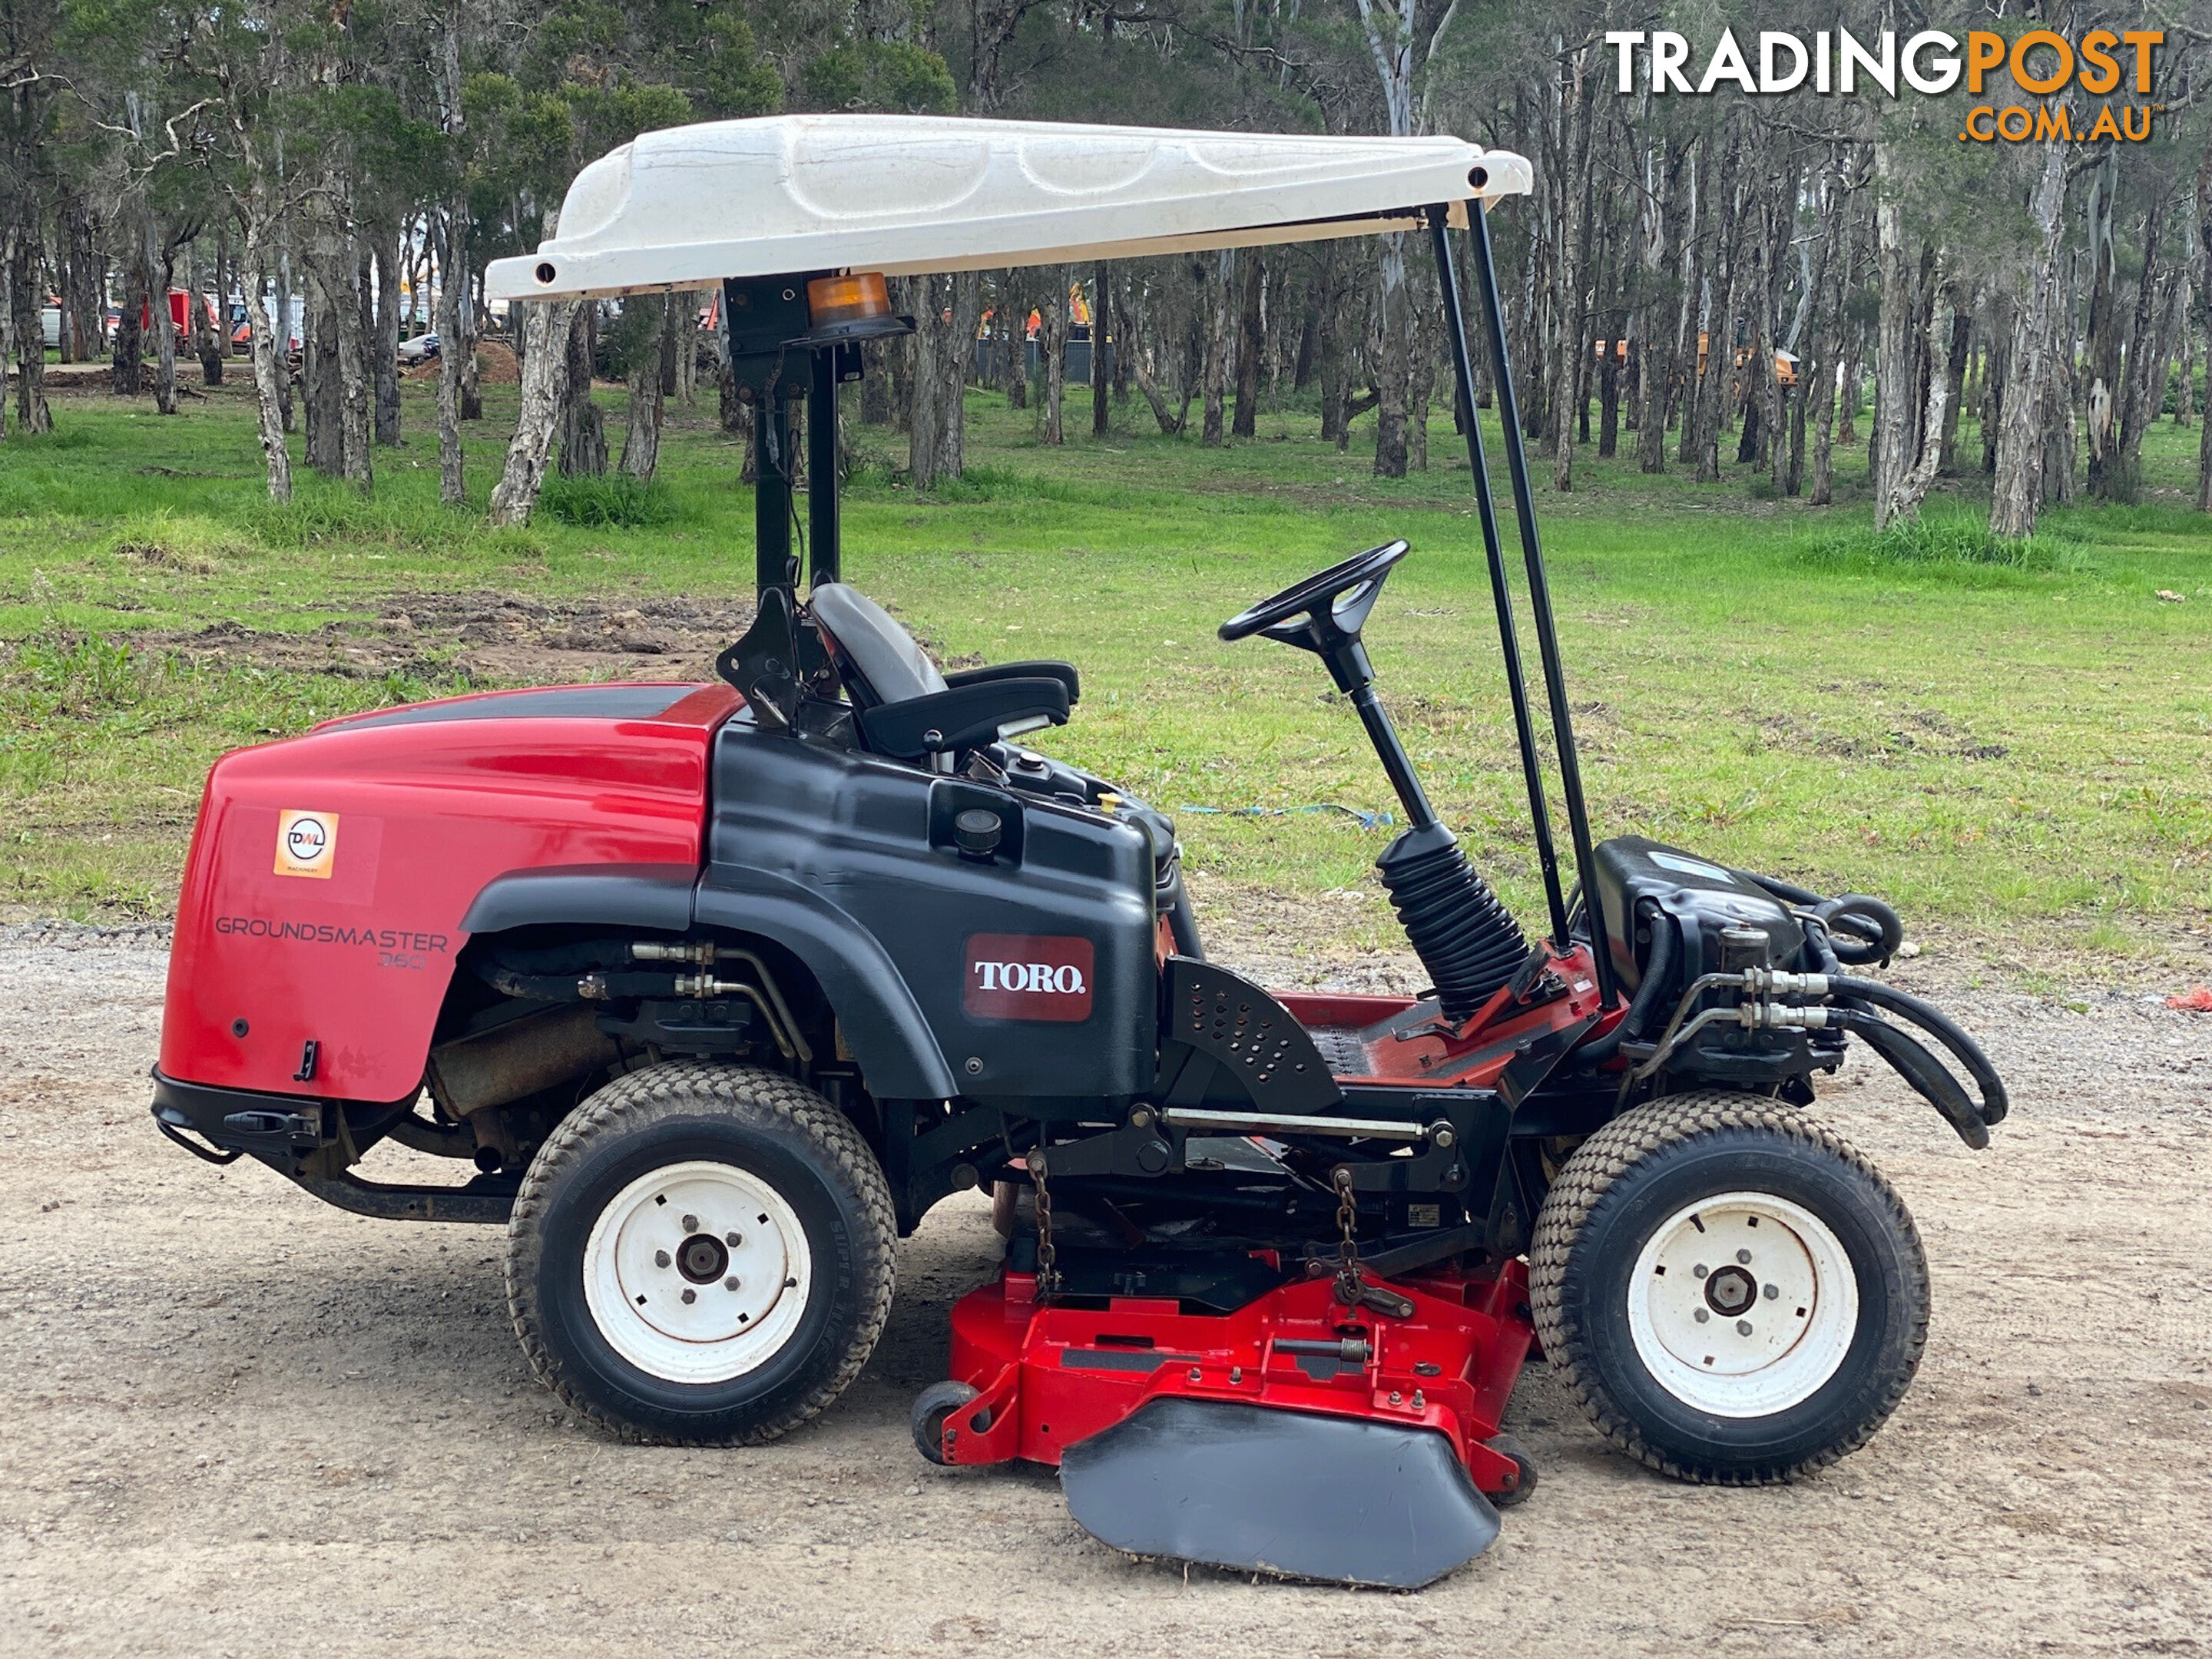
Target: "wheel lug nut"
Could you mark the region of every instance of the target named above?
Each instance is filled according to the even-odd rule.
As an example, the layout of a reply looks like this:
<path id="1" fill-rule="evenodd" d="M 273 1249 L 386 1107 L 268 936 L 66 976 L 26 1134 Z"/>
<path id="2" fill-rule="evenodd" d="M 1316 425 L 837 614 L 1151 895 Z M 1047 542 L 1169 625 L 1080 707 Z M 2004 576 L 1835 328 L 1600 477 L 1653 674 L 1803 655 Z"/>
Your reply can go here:
<path id="1" fill-rule="evenodd" d="M 726 1233 L 725 1240 L 726 1243 L 733 1249 L 742 1245 L 742 1235 L 738 1231 L 733 1230 Z"/>
<path id="2" fill-rule="evenodd" d="M 1693 1273 L 1696 1278 L 1702 1279 L 1707 1277 L 1710 1271 L 1706 1265 L 1700 1263 L 1693 1267 Z"/>
<path id="3" fill-rule="evenodd" d="M 724 1280 L 724 1289 L 735 1293 L 740 1287 L 740 1279 L 735 1275 L 731 1275 Z"/>
<path id="4" fill-rule="evenodd" d="M 1703 1323 L 1709 1322 L 1710 1316 L 1708 1310 L 1703 1308 L 1699 1308 L 1693 1310 L 1693 1317 L 1696 1322 Z"/>
<path id="5" fill-rule="evenodd" d="M 672 1258 L 670 1253 L 665 1250 L 656 1250 L 654 1257 L 655 1265 L 659 1267 L 665 1269 L 672 1265 Z"/>
<path id="6" fill-rule="evenodd" d="M 1773 1300 L 1778 1297 L 1778 1285 L 1771 1282 L 1763 1286 L 1761 1293 L 1765 1299 Z"/>
<path id="7" fill-rule="evenodd" d="M 695 1290 L 687 1287 L 681 1294 L 681 1301 L 687 1305 L 696 1303 L 696 1293 Z"/>
<path id="8" fill-rule="evenodd" d="M 686 1214 L 681 1218 L 681 1227 L 687 1235 L 697 1231 L 701 1224 L 695 1215 Z"/>
<path id="9" fill-rule="evenodd" d="M 1740 1335 L 1749 1336 L 1753 1333 L 1753 1328 L 1752 1322 L 1747 1320 L 1738 1320 L 1736 1326 L 1737 1332 Z"/>
<path id="10" fill-rule="evenodd" d="M 1752 1254 L 1747 1248 L 1736 1251 L 1736 1261 L 1741 1264 L 1749 1264 L 1752 1260 Z"/>

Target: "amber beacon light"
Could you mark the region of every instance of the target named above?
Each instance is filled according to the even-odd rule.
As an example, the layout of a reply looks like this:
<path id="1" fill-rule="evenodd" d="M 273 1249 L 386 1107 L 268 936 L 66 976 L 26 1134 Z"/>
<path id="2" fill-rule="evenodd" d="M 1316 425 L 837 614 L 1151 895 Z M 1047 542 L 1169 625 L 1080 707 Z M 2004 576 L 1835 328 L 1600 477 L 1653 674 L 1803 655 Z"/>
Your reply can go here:
<path id="1" fill-rule="evenodd" d="M 885 278 L 879 271 L 817 277 L 807 283 L 807 300 L 812 338 L 865 337 L 885 331 L 886 323 L 896 326 Z"/>

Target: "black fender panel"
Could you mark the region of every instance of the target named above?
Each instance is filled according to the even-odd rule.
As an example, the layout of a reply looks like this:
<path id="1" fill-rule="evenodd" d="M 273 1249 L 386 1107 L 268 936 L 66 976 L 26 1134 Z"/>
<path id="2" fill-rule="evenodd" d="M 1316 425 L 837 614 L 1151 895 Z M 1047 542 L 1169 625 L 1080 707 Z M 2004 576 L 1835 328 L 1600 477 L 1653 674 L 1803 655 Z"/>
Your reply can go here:
<path id="1" fill-rule="evenodd" d="M 692 897 L 692 913 L 700 926 L 749 933 L 770 939 L 794 952 L 812 973 L 836 1012 L 845 1040 L 872 1094 L 879 1097 L 942 1100 L 957 1095 L 951 1067 L 901 972 L 872 933 L 817 891 L 772 872 L 721 863 L 712 866 Z"/>
<path id="2" fill-rule="evenodd" d="M 696 868 L 682 864 L 609 864 L 547 867 L 511 872 L 489 882 L 473 901 L 459 925 L 471 935 L 537 924 L 608 925 L 682 933 L 691 926 Z"/>

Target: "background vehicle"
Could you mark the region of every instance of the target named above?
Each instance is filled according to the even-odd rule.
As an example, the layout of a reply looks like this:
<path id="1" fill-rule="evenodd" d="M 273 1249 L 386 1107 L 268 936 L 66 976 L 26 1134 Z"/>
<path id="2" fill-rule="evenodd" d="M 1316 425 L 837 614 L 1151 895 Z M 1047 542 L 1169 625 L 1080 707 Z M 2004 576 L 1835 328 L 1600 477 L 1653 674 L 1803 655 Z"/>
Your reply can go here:
<path id="1" fill-rule="evenodd" d="M 509 1305 L 534 1369 L 578 1411 L 624 1436 L 707 1442 L 769 1439 L 822 1410 L 860 1370 L 889 1309 L 896 1239 L 949 1193 L 988 1187 L 1009 1239 L 1003 1270 L 954 1310 L 947 1376 L 915 1402 L 916 1446 L 937 1462 L 1058 1463 L 1077 1519 L 1129 1551 L 1364 1583 L 1421 1584 L 1484 1548 L 1534 1473 L 1498 1425 L 1534 1341 L 1620 1448 L 1669 1474 L 1728 1483 L 1783 1480 L 1863 1444 L 1910 1383 L 1926 1325 L 1926 1268 L 1909 1217 L 1881 1177 L 1805 1108 L 1857 1034 L 1978 1146 L 2007 1103 L 1980 1049 L 1935 1008 L 1853 971 L 1896 948 L 1899 921 L 1878 899 L 1823 896 L 1633 836 L 1592 840 L 1503 339 L 1485 207 L 1529 186 L 1526 161 L 1451 139 L 1338 139 L 857 117 L 795 117 L 649 133 L 578 177 L 556 241 L 489 271 L 494 298 L 599 297 L 722 280 L 736 380 L 756 410 L 756 617 L 708 684 L 551 687 L 386 710 L 223 758 L 210 777 L 179 906 L 155 1109 L 165 1133 L 209 1158 L 256 1157 L 330 1201 L 373 1215 L 507 1223 Z M 1106 780 L 1021 744 L 1079 704 L 1078 670 L 1050 660 L 942 672 L 899 622 L 842 579 L 836 444 L 838 389 L 863 373 L 862 343 L 904 332 L 881 271 L 1095 258 L 1379 232 L 1412 233 L 1431 247 L 1462 398 L 1475 404 L 1456 248 L 1484 312 L 1558 785 L 1579 888 L 1568 892 L 1481 430 L 1466 434 L 1547 915 L 1531 940 L 1437 816 L 1377 691 L 1363 634 L 1407 544 L 1386 539 L 1223 623 L 1314 654 L 1361 722 L 1410 826 L 1381 855 L 1377 874 L 1434 984 L 1418 997 L 1274 994 L 1204 956 L 1170 820 Z M 373 1184 L 354 1168 L 383 1139 L 472 1164 L 465 1185 Z M 802 404 L 809 461 L 802 559 L 792 459 Z"/>

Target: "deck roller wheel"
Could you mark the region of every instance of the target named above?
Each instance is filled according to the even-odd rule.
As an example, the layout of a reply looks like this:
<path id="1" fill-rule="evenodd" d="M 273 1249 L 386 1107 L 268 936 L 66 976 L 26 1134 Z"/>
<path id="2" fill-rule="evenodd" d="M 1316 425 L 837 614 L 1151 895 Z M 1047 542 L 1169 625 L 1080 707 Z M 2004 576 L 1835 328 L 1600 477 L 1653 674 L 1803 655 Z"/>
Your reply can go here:
<path id="1" fill-rule="evenodd" d="M 917 1397 L 911 1410 L 911 1428 L 916 1448 L 927 1461 L 943 1467 L 948 1464 L 943 1441 L 945 1424 L 951 1413 L 976 1398 L 979 1391 L 966 1382 L 947 1379 L 930 1385 Z"/>
<path id="2" fill-rule="evenodd" d="M 1674 1477 L 1728 1485 L 1777 1483 L 1822 1467 L 1862 1446 L 1894 1410 L 1916 1371 L 1924 1341 L 1929 1298 L 1925 1261 L 1913 1223 L 1899 1196 L 1869 1162 L 1823 1124 L 1764 1097 L 1705 1090 L 1667 1098 L 1627 1112 L 1585 1140 L 1563 1167 L 1539 1215 L 1529 1253 L 1532 1310 L 1545 1353 L 1595 1425 L 1629 1455 Z"/>

